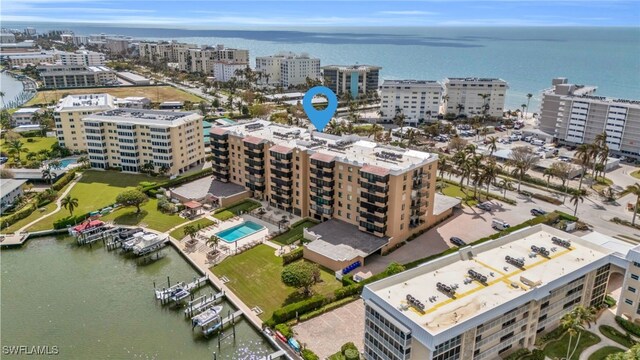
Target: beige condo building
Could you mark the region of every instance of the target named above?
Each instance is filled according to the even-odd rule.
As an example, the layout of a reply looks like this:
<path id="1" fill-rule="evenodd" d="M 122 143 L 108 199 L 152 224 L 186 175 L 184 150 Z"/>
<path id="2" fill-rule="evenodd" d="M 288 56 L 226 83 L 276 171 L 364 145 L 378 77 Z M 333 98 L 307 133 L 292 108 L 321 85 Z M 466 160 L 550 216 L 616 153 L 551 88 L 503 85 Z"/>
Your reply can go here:
<path id="1" fill-rule="evenodd" d="M 436 210 L 435 190 L 437 155 L 381 145 L 356 136 L 336 136 L 294 127 L 288 127 L 261 120 L 243 124 L 213 128 L 210 133 L 214 177 L 221 181 L 239 184 L 252 191 L 254 197 L 268 202 L 271 206 L 301 216 L 327 222 L 335 222 L 333 229 L 341 228 L 357 237 L 361 243 L 349 245 L 354 249 L 349 257 L 339 253 L 339 244 L 331 243 L 345 238 L 331 233 L 331 226 L 325 226 L 329 232 L 322 231 L 322 224 L 314 228 L 314 232 L 305 233 L 305 237 L 316 239 L 305 250 L 306 257 L 333 269 L 341 269 L 355 261 L 364 261 L 365 257 L 375 252 L 385 252 L 417 232 L 434 223 L 446 211 Z"/>
<path id="2" fill-rule="evenodd" d="M 82 118 L 93 113 L 114 109 L 116 108 L 114 97 L 108 94 L 88 94 L 86 95 L 68 95 L 59 101 L 54 110 L 54 118 L 57 138 L 60 145 L 74 151 L 86 151 L 86 146 L 85 134 Z"/>
<path id="3" fill-rule="evenodd" d="M 117 168 L 123 171 L 132 172 L 140 172 L 143 165 L 147 163 L 152 163 L 156 172 L 161 172 L 171 175 L 180 174 L 204 162 L 205 158 L 202 123 L 202 116 L 189 112 L 179 112 L 133 109 L 114 109 L 106 111 L 87 115 L 82 118 L 86 142 L 86 150 L 88 151 L 91 167 L 102 169 Z"/>

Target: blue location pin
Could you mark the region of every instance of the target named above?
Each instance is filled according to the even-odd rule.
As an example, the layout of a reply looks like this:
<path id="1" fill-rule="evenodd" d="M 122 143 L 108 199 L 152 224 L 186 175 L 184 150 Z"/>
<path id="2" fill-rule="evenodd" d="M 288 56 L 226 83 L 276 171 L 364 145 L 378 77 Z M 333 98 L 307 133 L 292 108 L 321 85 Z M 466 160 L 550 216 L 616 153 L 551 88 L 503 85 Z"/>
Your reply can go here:
<path id="1" fill-rule="evenodd" d="M 307 91 L 303 98 L 303 107 L 308 117 L 317 130 L 321 132 L 329 122 L 337 110 L 338 102 L 336 95 L 331 89 L 323 86 L 316 86 Z M 318 110 L 313 107 L 312 100 L 314 96 L 319 94 L 323 95 L 328 99 L 327 107 L 323 110 Z"/>

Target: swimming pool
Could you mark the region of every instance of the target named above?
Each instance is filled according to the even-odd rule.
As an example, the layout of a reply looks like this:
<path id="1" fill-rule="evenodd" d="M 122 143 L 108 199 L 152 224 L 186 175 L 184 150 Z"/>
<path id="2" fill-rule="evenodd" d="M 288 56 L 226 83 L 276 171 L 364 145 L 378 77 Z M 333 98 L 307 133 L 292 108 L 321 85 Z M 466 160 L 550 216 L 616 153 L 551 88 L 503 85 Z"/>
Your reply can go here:
<path id="1" fill-rule="evenodd" d="M 241 224 L 237 225 L 225 230 L 219 232 L 215 234 L 217 236 L 227 243 L 232 243 L 240 239 L 253 234 L 263 229 L 263 226 L 250 221 L 246 221 Z"/>
<path id="2" fill-rule="evenodd" d="M 77 159 L 75 158 L 66 158 L 68 159 L 63 159 L 59 160 L 60 162 L 60 168 L 63 169 L 64 169 L 72 165 L 77 163 Z"/>

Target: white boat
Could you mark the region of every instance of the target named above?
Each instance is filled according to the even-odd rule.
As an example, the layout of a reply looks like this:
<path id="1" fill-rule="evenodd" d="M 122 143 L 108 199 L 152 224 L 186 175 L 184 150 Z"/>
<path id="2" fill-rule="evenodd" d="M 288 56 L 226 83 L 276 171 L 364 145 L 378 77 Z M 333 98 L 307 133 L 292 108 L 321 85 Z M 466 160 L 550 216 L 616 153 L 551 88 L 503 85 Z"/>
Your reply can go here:
<path id="1" fill-rule="evenodd" d="M 170 294 L 169 299 L 174 302 L 178 302 L 190 296 L 191 294 L 190 292 L 185 289 L 180 289 Z"/>
<path id="2" fill-rule="evenodd" d="M 169 298 L 174 293 L 180 290 L 184 290 L 186 284 L 183 282 L 181 283 L 177 283 L 168 288 L 167 288 L 160 290 L 156 289 L 155 291 L 156 299 L 159 300 L 165 300 Z"/>
<path id="3" fill-rule="evenodd" d="M 123 242 L 122 247 L 123 251 L 131 251 L 136 244 L 140 242 L 145 234 L 144 232 L 140 232 L 133 234 L 133 236 L 129 239 Z"/>
<path id="4" fill-rule="evenodd" d="M 134 254 L 138 256 L 142 256 L 157 250 L 165 246 L 168 240 L 168 236 L 163 234 L 164 235 L 159 235 L 152 233 L 146 233 L 140 237 L 140 241 L 137 242 L 132 248 Z"/>
<path id="5" fill-rule="evenodd" d="M 215 306 L 197 315 L 192 318 L 192 326 L 194 327 L 199 326 L 204 328 L 208 325 L 216 321 L 221 321 L 220 313 L 224 307 L 220 306 Z"/>

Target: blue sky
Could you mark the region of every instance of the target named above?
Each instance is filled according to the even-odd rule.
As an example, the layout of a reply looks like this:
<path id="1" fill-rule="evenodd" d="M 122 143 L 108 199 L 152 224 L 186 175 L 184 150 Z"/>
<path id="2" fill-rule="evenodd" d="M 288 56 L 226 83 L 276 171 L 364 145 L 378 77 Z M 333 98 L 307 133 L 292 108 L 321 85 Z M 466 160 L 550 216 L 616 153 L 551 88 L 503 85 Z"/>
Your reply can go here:
<path id="1" fill-rule="evenodd" d="M 309 26 L 315 27 L 376 26 L 640 26 L 640 1 L 620 1 L 612 0 L 590 1 L 567 0 L 563 1 L 545 0 L 530 1 L 524 0 L 468 1 L 449 0 L 399 1 L 304 1 L 300 0 L 278 1 L 228 1 L 206 0 L 195 1 L 155 0 L 112 0 L 108 1 L 90 0 L 0 0 L 1 21 L 33 22 L 93 23 L 134 26 L 164 26 L 190 28 L 298 27 Z"/>

